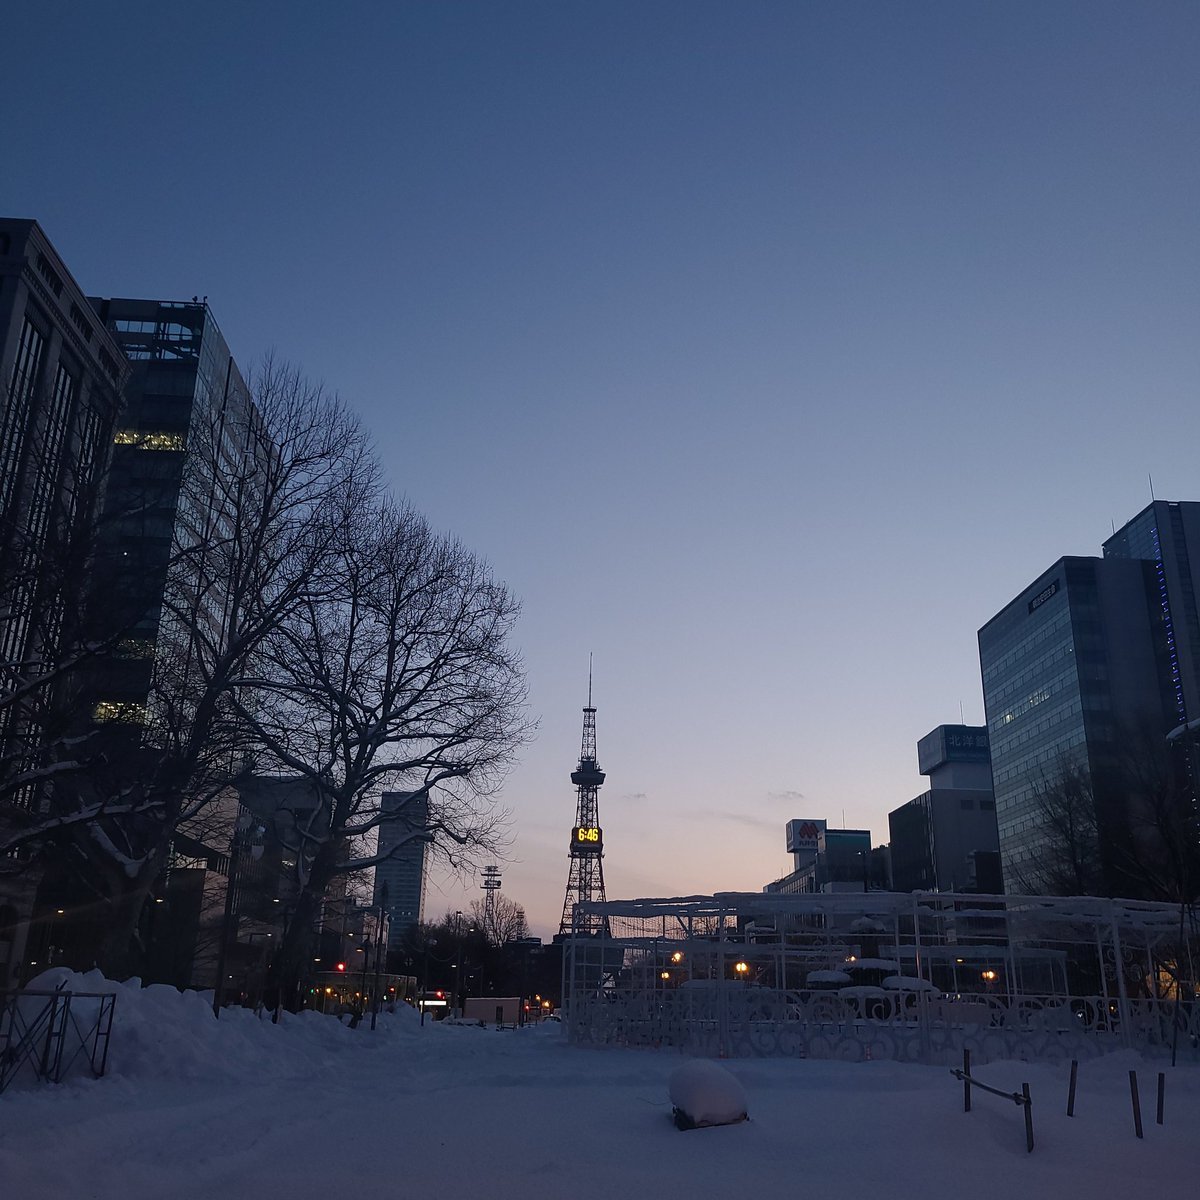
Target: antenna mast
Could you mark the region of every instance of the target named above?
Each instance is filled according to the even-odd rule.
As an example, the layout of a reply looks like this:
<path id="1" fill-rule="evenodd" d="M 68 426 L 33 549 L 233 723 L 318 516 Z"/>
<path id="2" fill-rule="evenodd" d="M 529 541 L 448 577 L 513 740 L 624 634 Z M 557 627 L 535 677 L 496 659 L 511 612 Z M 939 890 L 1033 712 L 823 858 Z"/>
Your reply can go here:
<path id="1" fill-rule="evenodd" d="M 571 832 L 569 855 L 569 874 L 560 926 L 560 936 L 575 933 L 597 935 L 607 932 L 607 918 L 591 912 L 576 912 L 576 905 L 606 901 L 603 873 L 603 835 L 598 816 L 598 791 L 606 778 L 597 761 L 595 710 L 592 701 L 592 662 L 589 654 L 588 704 L 583 708 L 583 725 L 579 765 L 570 777 L 577 789 L 576 820 Z"/>

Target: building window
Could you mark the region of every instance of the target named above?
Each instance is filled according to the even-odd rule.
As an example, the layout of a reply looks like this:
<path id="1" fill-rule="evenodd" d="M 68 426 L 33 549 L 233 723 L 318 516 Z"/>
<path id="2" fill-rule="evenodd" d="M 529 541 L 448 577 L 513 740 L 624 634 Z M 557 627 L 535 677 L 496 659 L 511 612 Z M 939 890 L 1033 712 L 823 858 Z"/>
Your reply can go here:
<path id="1" fill-rule="evenodd" d="M 56 297 L 61 296 L 62 283 L 60 278 L 43 253 L 39 253 L 37 259 L 37 266 L 40 273 Z"/>
<path id="2" fill-rule="evenodd" d="M 119 701 L 101 701 L 94 706 L 92 717 L 97 723 L 145 724 L 147 716 L 147 709 L 142 703 Z"/>
<path id="3" fill-rule="evenodd" d="M 86 343 L 90 343 L 93 333 L 93 327 L 76 304 L 72 304 L 70 308 L 70 316 L 72 321 L 83 338 Z"/>
<path id="4" fill-rule="evenodd" d="M 67 431 L 79 384 L 61 361 L 57 368 L 54 386 L 36 463 L 33 491 L 30 503 L 27 527 L 31 548 L 36 553 L 46 537 L 63 467 L 63 453 Z"/>
<path id="5" fill-rule="evenodd" d="M 144 432 L 132 430 L 120 430 L 114 434 L 114 444 L 122 446 L 130 446 L 145 450 L 168 451 L 184 451 L 186 447 L 185 437 L 181 434 L 162 431 L 152 431 Z"/>
<path id="6" fill-rule="evenodd" d="M 45 337 L 26 316 L 9 385 L 9 400 L 0 420 L 0 513 L 6 510 L 15 490 L 25 439 L 25 433 L 30 409 L 37 384 L 45 345 Z"/>

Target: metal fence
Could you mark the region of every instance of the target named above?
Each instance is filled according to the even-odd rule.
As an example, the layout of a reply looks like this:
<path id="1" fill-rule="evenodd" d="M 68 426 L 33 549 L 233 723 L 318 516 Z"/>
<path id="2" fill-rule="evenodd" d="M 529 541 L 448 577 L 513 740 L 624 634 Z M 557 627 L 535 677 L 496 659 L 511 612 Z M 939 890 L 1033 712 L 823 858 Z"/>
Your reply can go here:
<path id="1" fill-rule="evenodd" d="M 1196 977 L 1197 913 L 1179 906 L 1095 898 L 873 893 L 810 895 L 725 894 L 578 905 L 564 955 L 564 993 L 571 1040 L 578 1044 L 671 1047 L 692 1054 L 719 1056 L 777 1055 L 858 1060 L 873 1058 L 948 1064 L 960 1062 L 965 1048 L 978 1063 L 1002 1059 L 1080 1059 L 1119 1048 L 1200 1060 L 1200 1008 Z"/>
<path id="2" fill-rule="evenodd" d="M 0 1093 L 18 1079 L 57 1083 L 74 1073 L 87 1073 L 95 1078 L 105 1073 L 116 996 L 112 994 L 71 992 L 64 990 L 44 991 L 25 990 L 0 992 Z"/>

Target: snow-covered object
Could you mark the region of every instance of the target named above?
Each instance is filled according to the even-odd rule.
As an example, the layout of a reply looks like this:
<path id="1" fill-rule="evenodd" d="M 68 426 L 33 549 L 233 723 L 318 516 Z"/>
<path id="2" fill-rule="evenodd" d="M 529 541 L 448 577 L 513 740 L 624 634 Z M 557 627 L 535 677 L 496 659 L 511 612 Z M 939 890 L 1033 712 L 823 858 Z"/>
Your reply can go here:
<path id="1" fill-rule="evenodd" d="M 838 970 L 817 970 L 807 973 L 806 983 L 810 985 L 821 984 L 831 984 L 846 985 L 851 983 L 851 977 L 848 973 Z"/>
<path id="2" fill-rule="evenodd" d="M 924 992 L 940 995 L 940 990 L 930 981 L 922 978 L 893 975 L 882 979 L 882 986 L 888 989 L 915 992 Z"/>
<path id="3" fill-rule="evenodd" d="M 877 999 L 886 997 L 887 995 L 883 988 L 872 985 L 855 985 L 838 989 L 838 996 L 849 999 Z"/>
<path id="4" fill-rule="evenodd" d="M 864 916 L 857 918 L 851 922 L 849 928 L 852 933 L 881 933 L 885 932 L 885 928 L 882 923 L 870 917 Z"/>
<path id="5" fill-rule="evenodd" d="M 672 1073 L 669 1082 L 669 1094 L 677 1127 L 685 1129 L 736 1123 L 747 1119 L 747 1098 L 743 1086 L 733 1074 L 719 1064 L 706 1060 L 694 1060 L 685 1064 Z"/>

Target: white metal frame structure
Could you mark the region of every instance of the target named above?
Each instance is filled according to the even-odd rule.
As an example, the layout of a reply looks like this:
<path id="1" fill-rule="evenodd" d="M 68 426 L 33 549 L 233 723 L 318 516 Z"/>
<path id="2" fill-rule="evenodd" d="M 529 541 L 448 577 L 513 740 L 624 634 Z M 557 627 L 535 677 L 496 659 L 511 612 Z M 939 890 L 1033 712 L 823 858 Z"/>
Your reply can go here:
<path id="1" fill-rule="evenodd" d="M 870 892 L 796 895 L 744 893 L 578 904 L 564 950 L 563 989 L 571 1039 L 575 1044 L 671 1047 L 686 1053 L 717 1056 L 784 1056 L 956 1063 L 969 1048 L 976 1063 L 1002 1059 L 1081 1059 L 1122 1047 L 1200 1061 L 1200 998 L 1196 974 L 1200 949 L 1196 910 L 1174 905 L 1101 898 Z"/>

